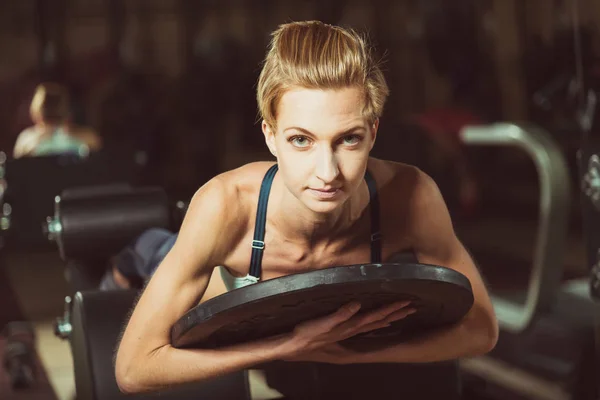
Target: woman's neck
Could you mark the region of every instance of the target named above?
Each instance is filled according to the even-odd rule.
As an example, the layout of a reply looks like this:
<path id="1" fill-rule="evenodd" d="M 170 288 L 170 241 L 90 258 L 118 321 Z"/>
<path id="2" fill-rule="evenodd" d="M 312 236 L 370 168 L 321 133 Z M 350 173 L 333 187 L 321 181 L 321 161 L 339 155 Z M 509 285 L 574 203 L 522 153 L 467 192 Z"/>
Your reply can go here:
<path id="1" fill-rule="evenodd" d="M 330 213 L 317 213 L 309 209 L 295 197 L 279 182 L 274 182 L 273 187 L 278 192 L 274 199 L 273 220 L 272 225 L 276 230 L 278 235 L 284 237 L 287 241 L 298 244 L 308 249 L 313 249 L 322 245 L 326 246 L 336 239 L 346 235 L 361 217 L 369 201 L 368 190 L 365 185 L 361 185 L 355 194 L 337 209 Z"/>

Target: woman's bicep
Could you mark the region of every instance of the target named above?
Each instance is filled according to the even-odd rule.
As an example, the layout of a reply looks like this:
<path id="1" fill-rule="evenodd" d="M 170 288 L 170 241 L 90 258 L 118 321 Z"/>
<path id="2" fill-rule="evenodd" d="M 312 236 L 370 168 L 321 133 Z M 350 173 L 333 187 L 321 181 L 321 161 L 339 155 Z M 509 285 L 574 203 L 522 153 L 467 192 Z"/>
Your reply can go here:
<path id="1" fill-rule="evenodd" d="M 147 354 L 169 344 L 170 330 L 173 324 L 190 309 L 198 303 L 207 288 L 214 266 L 218 264 L 223 255 L 223 244 L 215 233 L 226 230 L 228 223 L 225 196 L 219 185 L 212 184 L 194 197 L 174 245 L 154 273 L 136 304 L 123 336 L 121 346 L 130 347 L 134 355 Z"/>

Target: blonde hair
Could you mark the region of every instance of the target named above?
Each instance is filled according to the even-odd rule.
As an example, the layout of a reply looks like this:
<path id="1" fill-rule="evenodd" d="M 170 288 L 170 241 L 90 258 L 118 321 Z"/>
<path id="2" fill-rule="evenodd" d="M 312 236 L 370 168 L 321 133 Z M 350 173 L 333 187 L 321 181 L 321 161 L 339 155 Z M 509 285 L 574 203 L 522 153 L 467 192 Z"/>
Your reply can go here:
<path id="1" fill-rule="evenodd" d="M 67 89 L 59 84 L 51 83 L 44 83 L 37 86 L 30 105 L 30 115 L 33 121 L 41 120 L 48 123 L 57 124 L 64 123 L 67 119 L 69 115 L 69 97 Z"/>
<path id="2" fill-rule="evenodd" d="M 305 21 L 280 25 L 272 34 L 272 38 L 257 85 L 257 99 L 260 116 L 274 129 L 276 129 L 277 106 L 284 93 L 292 87 L 301 87 L 311 89 L 338 89 L 355 86 L 364 90 L 365 103 L 363 113 L 371 123 L 381 116 L 389 91 L 386 81 L 378 63 L 374 58 L 373 51 L 366 38 L 354 31 L 316 21 Z"/>

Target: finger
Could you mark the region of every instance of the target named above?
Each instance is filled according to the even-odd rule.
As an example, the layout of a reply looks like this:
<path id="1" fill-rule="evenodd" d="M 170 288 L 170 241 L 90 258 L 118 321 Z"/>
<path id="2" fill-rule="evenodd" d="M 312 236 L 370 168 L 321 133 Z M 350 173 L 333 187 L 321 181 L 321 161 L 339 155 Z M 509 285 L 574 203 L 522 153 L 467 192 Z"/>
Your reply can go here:
<path id="1" fill-rule="evenodd" d="M 407 308 L 396 311 L 385 318 L 385 321 L 389 323 L 403 319 L 412 314 L 416 312 L 416 309 L 412 308 Z"/>
<path id="2" fill-rule="evenodd" d="M 384 320 L 382 320 L 366 325 L 364 325 L 358 328 L 356 332 L 353 332 L 351 336 L 354 336 L 359 334 L 368 332 L 373 331 L 379 329 L 386 328 L 390 326 L 390 325 L 391 324 Z"/>
<path id="3" fill-rule="evenodd" d="M 396 302 L 389 305 L 368 313 L 361 317 L 357 322 L 357 326 L 366 325 L 382 320 L 384 320 L 389 316 L 396 312 L 403 309 L 409 305 L 411 301 L 404 301 L 402 302 Z"/>
<path id="4" fill-rule="evenodd" d="M 354 335 L 364 327 L 374 323 L 381 322 L 387 323 L 387 317 L 409 305 L 410 301 L 405 301 L 401 302 L 397 302 L 383 307 L 359 317 L 349 319 L 339 324 L 335 327 L 336 331 L 345 336 L 350 336 Z"/>
<path id="5" fill-rule="evenodd" d="M 353 302 L 345 305 L 341 307 L 333 313 L 323 317 L 309 321 L 301 325 L 309 324 L 315 331 L 323 332 L 327 332 L 332 330 L 350 319 L 359 311 L 361 306 L 360 303 Z"/>
<path id="6" fill-rule="evenodd" d="M 331 322 L 335 325 L 332 326 L 334 327 L 341 324 L 347 321 L 353 317 L 361 308 L 361 304 L 357 302 L 351 302 L 341 307 L 334 313 L 330 317 Z"/>
<path id="7" fill-rule="evenodd" d="M 353 335 L 363 333 L 371 331 L 378 329 L 389 327 L 391 323 L 405 318 L 410 315 L 416 312 L 416 309 L 412 308 L 408 308 L 399 310 L 391 314 L 383 320 L 376 321 L 372 323 L 357 327 L 356 333 L 351 334 Z"/>

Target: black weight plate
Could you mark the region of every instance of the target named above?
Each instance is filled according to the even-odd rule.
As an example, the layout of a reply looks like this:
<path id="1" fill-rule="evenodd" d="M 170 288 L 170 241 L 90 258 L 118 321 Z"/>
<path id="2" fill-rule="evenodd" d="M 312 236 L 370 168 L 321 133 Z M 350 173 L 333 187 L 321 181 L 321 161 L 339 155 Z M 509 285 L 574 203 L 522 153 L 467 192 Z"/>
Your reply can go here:
<path id="1" fill-rule="evenodd" d="M 292 331 L 295 326 L 301 322 L 331 314 L 344 304 L 354 301 L 361 302 L 361 313 L 376 309 L 394 302 L 409 300 L 417 312 L 402 320 L 392 323 L 390 327 L 373 331 L 347 340 L 341 343 L 356 350 L 384 344 L 390 341 L 399 342 L 424 332 L 454 323 L 462 318 L 470 309 L 473 303 L 473 295 L 469 280 L 457 271 L 444 267 L 414 263 L 413 264 L 363 264 L 328 268 L 276 278 L 234 290 L 209 300 L 193 308 L 176 322 L 171 331 L 171 342 L 174 347 L 216 348 L 260 339 Z"/>

